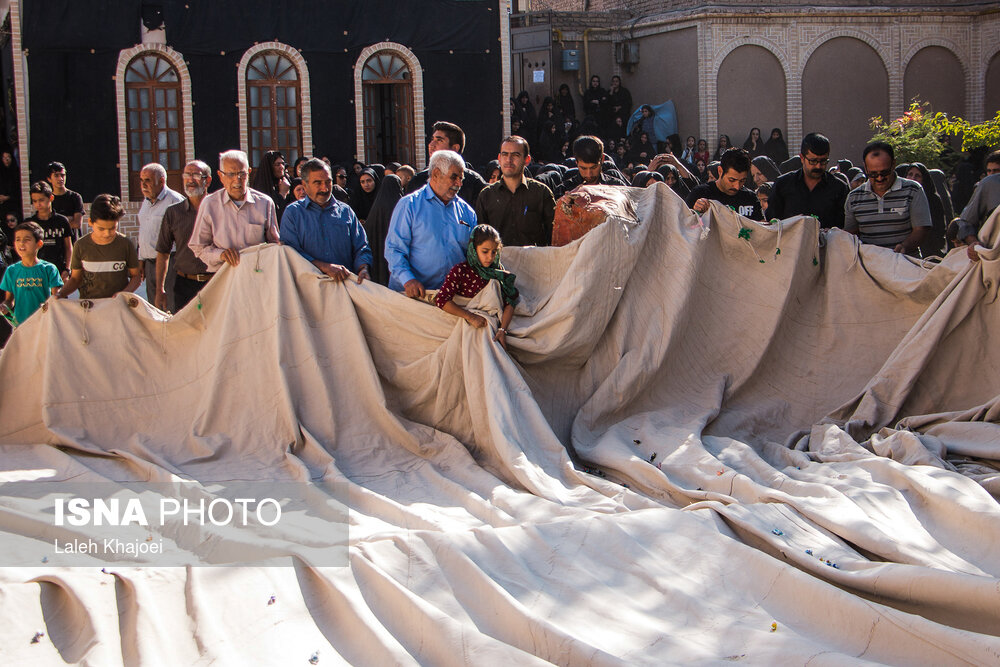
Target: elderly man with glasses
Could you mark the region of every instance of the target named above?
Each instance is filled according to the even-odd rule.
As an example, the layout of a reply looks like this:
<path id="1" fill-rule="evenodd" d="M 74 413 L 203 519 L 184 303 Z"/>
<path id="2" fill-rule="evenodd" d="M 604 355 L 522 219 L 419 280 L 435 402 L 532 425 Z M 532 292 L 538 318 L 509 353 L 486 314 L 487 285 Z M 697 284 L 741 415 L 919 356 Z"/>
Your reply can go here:
<path id="1" fill-rule="evenodd" d="M 385 256 L 390 272 L 389 288 L 404 292 L 410 298 L 425 298 L 427 290 L 439 290 L 451 268 L 464 260 L 472 229 L 478 222 L 473 208 L 459 196 L 465 173 L 465 163 L 460 154 L 450 150 L 438 150 L 431 155 L 428 168 L 429 176 L 427 184 L 399 200 L 393 211 L 385 243 Z"/>
<path id="2" fill-rule="evenodd" d="M 895 172 L 895 160 L 892 146 L 884 142 L 872 142 L 863 150 L 863 160 L 869 181 L 849 193 L 845 206 L 845 230 L 858 236 L 862 242 L 892 248 L 896 253 L 916 254 L 921 243 L 932 225 L 928 201 L 921 185 L 913 181 L 898 176 Z"/>
<path id="3" fill-rule="evenodd" d="M 768 200 L 767 218 L 772 219 L 784 219 L 799 215 L 816 215 L 822 228 L 843 227 L 845 203 L 849 189 L 844 183 L 827 171 L 830 151 L 830 142 L 823 134 L 809 133 L 803 138 L 800 150 L 801 168 L 778 177 L 775 182 Z"/>
<path id="4" fill-rule="evenodd" d="M 194 255 L 206 265 L 208 274 L 217 272 L 224 262 L 234 266 L 238 265 L 240 249 L 267 242 L 278 243 L 279 239 L 275 205 L 268 195 L 247 187 L 250 170 L 246 153 L 239 150 L 229 150 L 219 155 L 220 170 L 216 171 L 224 188 L 206 195 L 199 206 L 189 245 Z"/>
<path id="5" fill-rule="evenodd" d="M 182 173 L 184 197 L 182 201 L 169 207 L 164 214 L 155 248 L 157 254 L 156 263 L 156 291 L 155 306 L 164 310 L 179 311 L 200 291 L 211 277 L 204 263 L 195 256 L 188 245 L 200 205 L 211 182 L 211 171 L 209 165 L 199 160 L 192 160 L 185 165 Z M 168 259 L 176 248 L 175 263 L 176 279 L 171 287 L 167 279 Z M 171 305 L 169 297 L 172 293 L 173 300 Z"/>

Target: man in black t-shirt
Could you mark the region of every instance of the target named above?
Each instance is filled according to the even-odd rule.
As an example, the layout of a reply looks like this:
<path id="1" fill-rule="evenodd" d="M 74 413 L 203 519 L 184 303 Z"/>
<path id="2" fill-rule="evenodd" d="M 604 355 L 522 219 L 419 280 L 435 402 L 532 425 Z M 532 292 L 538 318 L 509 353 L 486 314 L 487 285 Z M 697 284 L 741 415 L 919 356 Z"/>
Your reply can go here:
<path id="1" fill-rule="evenodd" d="M 47 181 L 39 181 L 31 185 L 29 192 L 32 205 L 36 212 L 27 221 L 36 222 L 44 231 L 43 246 L 38 253 L 38 257 L 55 265 L 65 281 L 69 274 L 68 269 L 72 251 L 71 230 L 66 217 L 54 212 L 52 206 L 53 193 Z"/>
<path id="2" fill-rule="evenodd" d="M 722 155 L 720 168 L 721 176 L 718 180 L 700 185 L 693 189 L 687 198 L 687 205 L 700 215 L 710 208 L 709 200 L 714 200 L 731 207 L 739 214 L 756 221 L 764 221 L 763 213 L 756 194 L 742 185 L 750 171 L 751 161 L 746 150 L 733 148 L 726 151 Z"/>
<path id="3" fill-rule="evenodd" d="M 77 240 L 79 236 L 84 208 L 82 198 L 80 194 L 66 188 L 66 173 L 65 166 L 59 162 L 50 162 L 47 167 L 48 174 L 46 178 L 50 185 L 53 193 L 52 208 L 54 212 L 66 218 L 71 229 L 73 242 Z"/>

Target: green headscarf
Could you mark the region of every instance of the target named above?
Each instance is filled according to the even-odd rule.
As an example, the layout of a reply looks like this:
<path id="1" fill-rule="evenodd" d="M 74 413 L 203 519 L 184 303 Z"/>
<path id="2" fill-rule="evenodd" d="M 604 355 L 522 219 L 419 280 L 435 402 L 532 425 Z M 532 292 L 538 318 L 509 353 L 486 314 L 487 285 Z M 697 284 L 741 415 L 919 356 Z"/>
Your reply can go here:
<path id="1" fill-rule="evenodd" d="M 500 255 L 498 251 L 489 267 L 484 267 L 479 260 L 473 241 L 474 233 L 470 238 L 466 252 L 466 260 L 479 276 L 488 281 L 495 278 L 499 283 L 505 304 L 514 304 L 518 298 L 518 291 L 514 284 L 516 276 L 503 268 L 500 262 Z"/>

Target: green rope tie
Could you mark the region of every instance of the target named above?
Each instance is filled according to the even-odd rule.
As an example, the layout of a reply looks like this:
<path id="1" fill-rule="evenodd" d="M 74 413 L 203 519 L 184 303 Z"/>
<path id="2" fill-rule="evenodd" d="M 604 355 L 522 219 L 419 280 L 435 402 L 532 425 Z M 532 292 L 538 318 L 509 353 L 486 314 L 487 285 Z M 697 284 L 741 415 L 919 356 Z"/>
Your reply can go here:
<path id="1" fill-rule="evenodd" d="M 738 238 L 743 239 L 749 241 L 753 230 L 750 228 L 742 227 L 738 234 Z"/>

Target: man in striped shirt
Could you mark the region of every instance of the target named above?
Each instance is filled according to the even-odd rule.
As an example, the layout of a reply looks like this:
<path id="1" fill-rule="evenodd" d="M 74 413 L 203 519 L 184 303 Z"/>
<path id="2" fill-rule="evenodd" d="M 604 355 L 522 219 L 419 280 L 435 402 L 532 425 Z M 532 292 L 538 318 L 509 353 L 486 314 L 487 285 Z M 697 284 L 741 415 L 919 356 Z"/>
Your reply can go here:
<path id="1" fill-rule="evenodd" d="M 858 236 L 862 242 L 891 248 L 896 252 L 915 254 L 932 224 L 928 201 L 920 184 L 896 175 L 894 153 L 892 146 L 884 142 L 874 142 L 867 145 L 863 152 L 863 160 L 869 181 L 849 193 L 845 205 L 845 230 Z"/>

